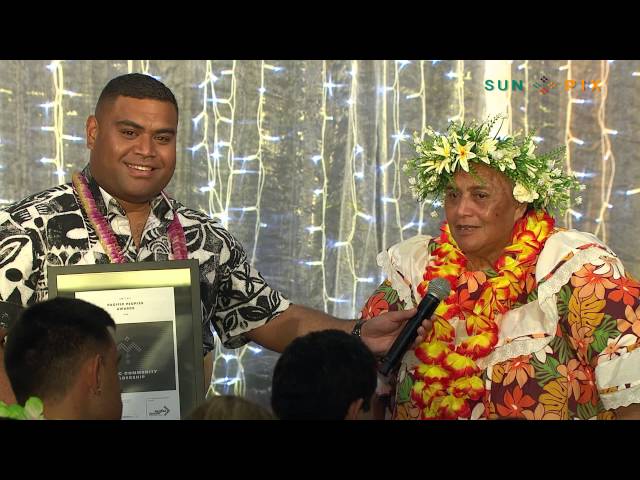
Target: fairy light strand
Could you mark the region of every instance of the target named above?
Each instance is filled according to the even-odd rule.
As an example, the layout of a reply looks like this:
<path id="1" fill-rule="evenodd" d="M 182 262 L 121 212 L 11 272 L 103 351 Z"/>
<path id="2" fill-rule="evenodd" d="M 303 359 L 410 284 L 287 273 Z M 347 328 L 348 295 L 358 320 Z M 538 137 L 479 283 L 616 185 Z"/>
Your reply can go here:
<path id="1" fill-rule="evenodd" d="M 608 94 L 608 84 L 610 69 L 610 63 L 606 61 L 601 61 L 600 75 L 603 85 L 602 91 L 600 93 L 600 101 L 597 118 L 601 133 L 600 135 L 601 143 L 601 165 L 602 171 L 600 176 L 601 190 L 601 204 L 596 228 L 594 234 L 601 237 L 603 242 L 607 242 L 606 212 L 607 212 L 612 192 L 615 173 L 615 157 L 611 148 L 610 131 L 606 126 L 606 105 Z"/>
<path id="2" fill-rule="evenodd" d="M 573 105 L 572 98 L 572 91 L 568 89 L 567 94 L 566 112 L 565 131 L 565 142 L 566 150 L 565 161 L 566 171 L 572 172 L 571 159 L 571 143 L 577 139 L 573 135 L 571 129 L 571 121 Z M 560 67 L 560 70 L 566 70 L 567 80 L 572 79 L 572 63 L 570 59 L 565 66 Z M 571 212 L 567 211 L 564 215 L 564 221 L 568 229 L 573 228 L 573 222 Z"/>

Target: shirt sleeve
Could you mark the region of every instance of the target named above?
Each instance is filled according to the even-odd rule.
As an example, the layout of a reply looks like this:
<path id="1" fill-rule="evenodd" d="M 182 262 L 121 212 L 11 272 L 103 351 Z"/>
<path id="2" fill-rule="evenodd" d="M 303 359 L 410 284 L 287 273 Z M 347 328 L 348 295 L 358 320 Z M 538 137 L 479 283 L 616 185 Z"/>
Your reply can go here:
<path id="1" fill-rule="evenodd" d="M 385 280 L 372 294 L 366 302 L 360 313 L 362 319 L 366 320 L 389 311 L 397 311 L 406 309 L 404 303 L 400 298 L 397 291 L 392 286 L 390 280 Z"/>
<path id="2" fill-rule="evenodd" d="M 0 211 L 0 300 L 25 307 L 36 302 L 36 294 L 38 279 L 38 260 L 40 256 L 36 253 L 41 251 L 39 237 L 35 231 L 23 227 L 15 223 L 7 211 Z"/>
<path id="3" fill-rule="evenodd" d="M 390 280 L 385 279 L 375 291 L 369 297 L 361 311 L 360 315 L 363 320 L 367 320 L 381 314 L 390 311 L 398 311 L 406 309 L 405 302 L 401 300 L 398 292 L 394 289 Z M 381 411 L 379 415 L 384 418 L 392 418 L 393 412 L 397 401 L 407 403 L 409 399 L 405 400 L 403 394 L 396 398 L 398 391 L 398 386 L 395 374 L 392 374 L 385 379 L 378 377 L 375 399 L 375 403 Z M 402 393 L 409 392 L 412 385 L 412 380 L 410 377 L 405 381 L 401 382 L 402 388 Z M 407 391 L 407 386 L 406 382 L 411 382 Z M 406 408 L 405 404 L 402 408 Z"/>
<path id="4" fill-rule="evenodd" d="M 640 297 L 640 284 L 626 271 L 618 258 L 603 252 L 600 257 L 585 264 L 571 275 L 570 281 L 559 294 L 564 300 L 566 318 L 570 330 L 569 335 L 571 344 L 575 349 L 579 360 L 595 369 L 595 378 L 598 394 L 605 409 L 612 409 L 640 402 Z"/>
<path id="5" fill-rule="evenodd" d="M 220 253 L 220 262 L 218 270 L 219 278 L 215 311 L 212 321 L 214 327 L 224 345 L 229 348 L 237 348 L 245 344 L 249 341 L 245 334 L 250 331 L 263 325 L 284 311 L 290 306 L 290 302 L 278 291 L 271 288 L 260 273 L 248 262 L 246 254 L 241 244 L 229 232 L 223 231 L 222 236 L 223 244 Z"/>

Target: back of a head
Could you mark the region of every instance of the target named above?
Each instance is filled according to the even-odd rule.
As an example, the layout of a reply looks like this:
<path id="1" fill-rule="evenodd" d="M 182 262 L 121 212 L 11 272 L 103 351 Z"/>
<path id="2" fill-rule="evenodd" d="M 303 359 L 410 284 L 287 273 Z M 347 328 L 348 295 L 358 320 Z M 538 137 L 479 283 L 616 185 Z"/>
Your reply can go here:
<path id="1" fill-rule="evenodd" d="M 216 396 L 211 398 L 194 410 L 188 418 L 190 420 L 274 420 L 275 418 L 269 411 L 241 397 L 235 396 Z"/>
<path id="2" fill-rule="evenodd" d="M 178 106 L 177 101 L 172 91 L 161 82 L 150 76 L 138 73 L 130 73 L 116 77 L 109 81 L 102 91 L 96 105 L 95 113 L 98 115 L 101 108 L 105 105 L 113 102 L 120 96 L 129 97 L 139 99 L 149 99 L 173 103 L 178 114 Z"/>
<path id="3" fill-rule="evenodd" d="M 8 376 L 18 402 L 24 404 L 30 396 L 36 396 L 42 399 L 58 399 L 63 397 L 74 382 L 84 360 L 97 352 L 104 352 L 114 341 L 107 327 L 115 328 L 115 323 L 105 310 L 81 300 L 58 297 L 27 308 L 9 332 L 5 349 L 5 365 Z"/>
<path id="4" fill-rule="evenodd" d="M 275 366 L 272 387 L 272 407 L 275 414 L 282 420 L 344 420 L 351 403 L 363 398 L 366 411 L 376 386 L 376 359 L 372 353 L 359 338 L 338 330 L 326 330 L 312 333 L 296 339 L 285 349 Z"/>

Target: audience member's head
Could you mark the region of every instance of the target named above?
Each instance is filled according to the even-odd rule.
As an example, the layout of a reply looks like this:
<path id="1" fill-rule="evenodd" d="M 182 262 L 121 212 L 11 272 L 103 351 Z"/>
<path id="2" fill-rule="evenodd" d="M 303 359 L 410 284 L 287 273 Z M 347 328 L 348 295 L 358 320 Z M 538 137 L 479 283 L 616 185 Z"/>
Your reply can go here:
<path id="1" fill-rule="evenodd" d="M 44 418 L 53 419 L 120 419 L 122 412 L 121 392 L 117 366 L 119 357 L 114 339 L 116 326 L 109 314 L 99 307 L 77 299 L 57 298 L 30 306 L 11 329 L 7 337 L 5 352 L 5 364 L 7 373 L 18 402 L 23 405 L 29 397 L 36 396 L 44 402 Z"/>
<path id="2" fill-rule="evenodd" d="M 275 417 L 267 410 L 241 397 L 235 396 L 214 396 L 198 407 L 189 415 L 188 420 L 275 420 Z"/>
<path id="3" fill-rule="evenodd" d="M 359 338 L 338 330 L 326 330 L 312 333 L 296 339 L 284 350 L 274 369 L 272 388 L 272 408 L 277 417 L 283 420 L 332 420 L 357 419 L 361 411 L 369 411 L 371 399 L 375 391 L 377 378 L 375 357 Z"/>

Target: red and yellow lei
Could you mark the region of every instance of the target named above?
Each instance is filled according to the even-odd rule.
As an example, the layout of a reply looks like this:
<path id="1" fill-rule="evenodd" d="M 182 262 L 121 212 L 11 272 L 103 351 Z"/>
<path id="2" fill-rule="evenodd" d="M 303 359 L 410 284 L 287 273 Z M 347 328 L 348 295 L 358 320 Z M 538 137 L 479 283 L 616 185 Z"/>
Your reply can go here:
<path id="1" fill-rule="evenodd" d="M 497 276 L 488 279 L 485 275 L 474 276 L 475 288 L 479 294 L 475 301 L 469 301 L 470 272 L 466 271 L 467 260 L 452 236 L 447 222 L 441 227 L 442 233 L 435 242 L 438 246 L 433 252 L 421 283 L 418 287 L 418 293 L 424 297 L 430 281 L 438 277 L 446 278 L 452 286 L 452 293 L 435 311 L 433 328 L 423 343 L 415 349 L 416 357 L 423 363 L 413 368 L 411 373 L 414 379 L 411 398 L 421 410 L 421 419 L 445 419 L 470 418 L 473 403 L 482 399 L 485 389 L 476 361 L 491 353 L 498 341 L 498 328 L 495 315 L 507 312 L 522 293 L 529 293 L 535 289 L 535 267 L 538 256 L 554 227 L 554 220 L 545 211 L 531 211 L 515 224 L 513 232 L 512 242 L 494 265 Z M 455 317 L 464 319 L 468 338 L 456 345 L 454 328 L 449 321 Z"/>

